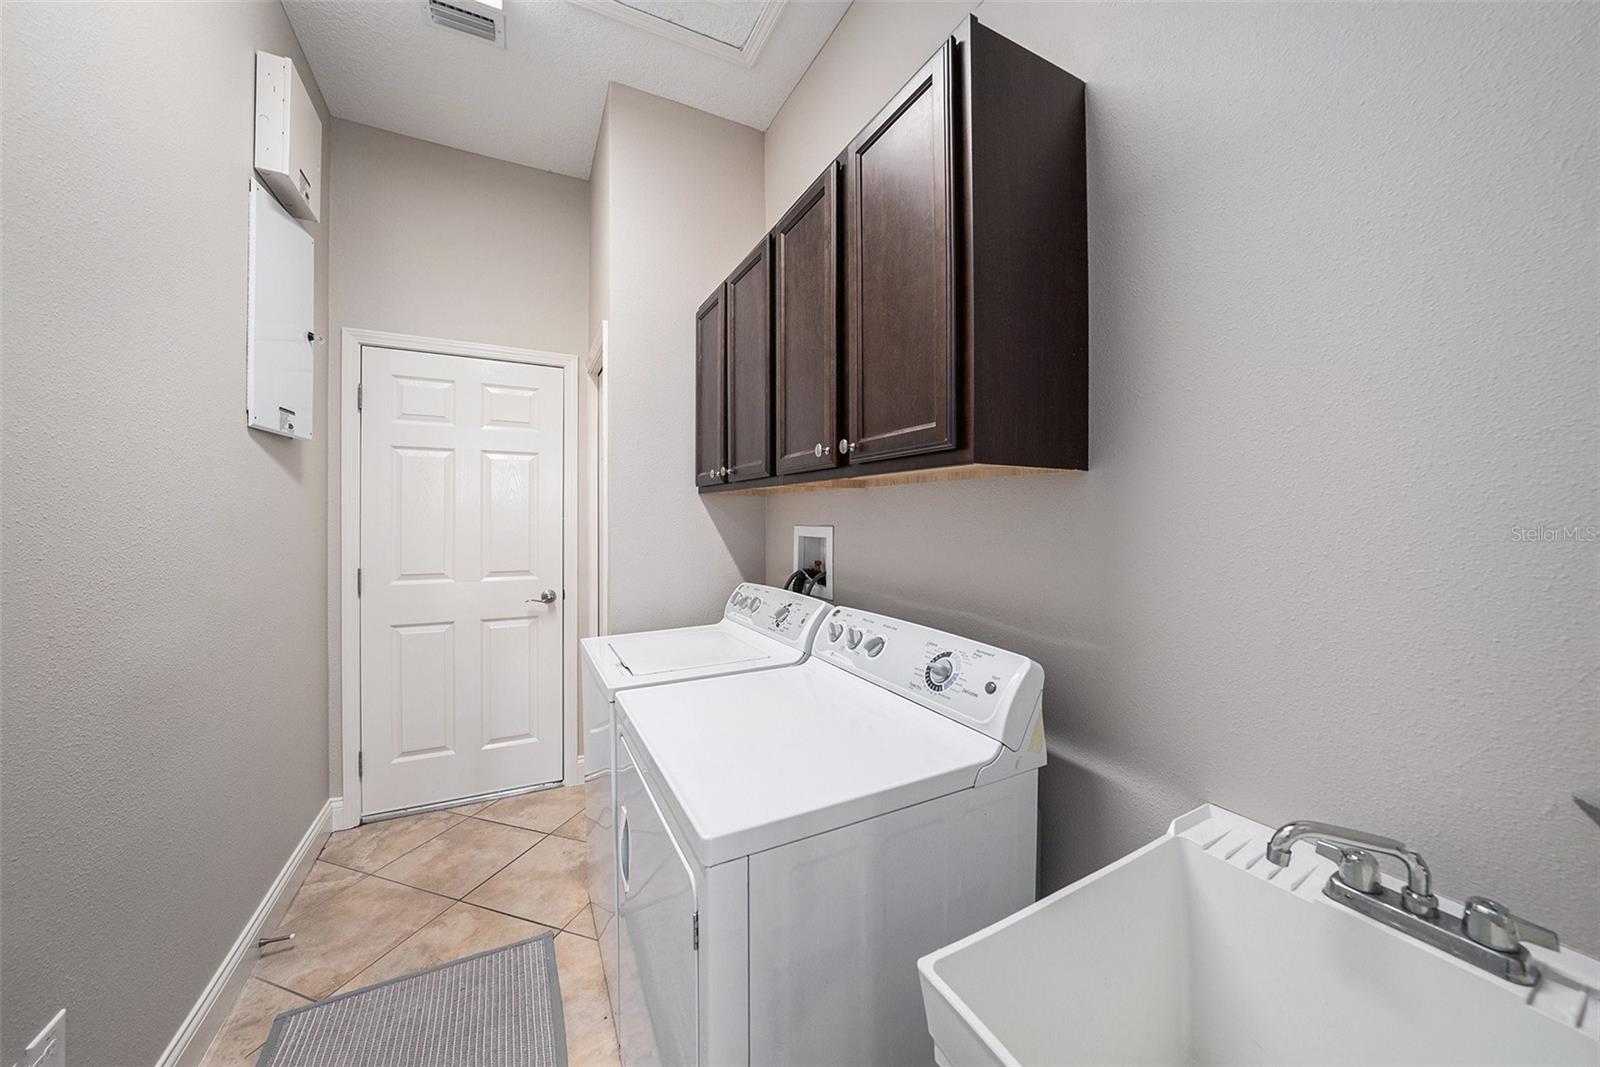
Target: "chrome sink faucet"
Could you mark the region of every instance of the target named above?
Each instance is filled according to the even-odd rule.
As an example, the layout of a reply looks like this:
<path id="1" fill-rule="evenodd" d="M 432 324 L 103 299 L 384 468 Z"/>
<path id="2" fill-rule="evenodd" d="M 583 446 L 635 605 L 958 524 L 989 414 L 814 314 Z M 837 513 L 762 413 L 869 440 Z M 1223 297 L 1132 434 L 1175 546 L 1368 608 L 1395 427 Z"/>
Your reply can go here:
<path id="1" fill-rule="evenodd" d="M 1407 884 L 1401 895 L 1405 910 L 1418 917 L 1432 917 L 1437 911 L 1437 898 L 1432 891 L 1431 872 L 1420 854 L 1394 839 L 1334 825 L 1311 821 L 1296 821 L 1282 826 L 1272 835 L 1265 857 L 1280 867 L 1288 864 L 1291 845 L 1301 840 L 1314 839 L 1320 847 L 1318 852 L 1337 862 L 1342 862 L 1342 851 L 1337 846 L 1395 857 L 1406 866 Z M 1369 876 L 1364 873 L 1356 876 L 1363 884 L 1362 893 L 1371 893 L 1378 882 L 1375 862 Z"/>
<path id="2" fill-rule="evenodd" d="M 1337 869 L 1324 887 L 1325 896 L 1366 916 L 1517 984 L 1533 986 L 1540 976 L 1523 942 L 1559 949 L 1556 932 L 1513 915 L 1509 909 L 1485 897 L 1468 897 L 1462 918 L 1441 912 L 1432 889 L 1431 872 L 1420 854 L 1391 838 L 1319 822 L 1297 821 L 1283 825 L 1273 834 L 1265 853 L 1267 860 L 1282 868 L 1290 863 L 1292 845 L 1303 840 L 1313 841 L 1317 853 L 1336 862 Z M 1379 875 L 1379 856 L 1397 859 L 1406 869 L 1406 886 L 1398 893 L 1384 886 Z"/>

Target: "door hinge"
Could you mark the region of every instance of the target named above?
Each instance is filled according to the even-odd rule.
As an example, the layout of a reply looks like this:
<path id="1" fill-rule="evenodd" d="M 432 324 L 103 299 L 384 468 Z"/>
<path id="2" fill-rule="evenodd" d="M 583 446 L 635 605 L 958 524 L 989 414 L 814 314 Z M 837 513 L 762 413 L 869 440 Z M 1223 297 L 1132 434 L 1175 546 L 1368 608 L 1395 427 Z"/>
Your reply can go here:
<path id="1" fill-rule="evenodd" d="M 356 591 L 358 598 L 361 596 L 362 588 L 362 570 L 358 566 L 357 570 L 356 581 Z"/>
<path id="2" fill-rule="evenodd" d="M 364 383 L 358 383 L 356 398 L 356 406 L 359 414 L 363 409 L 364 395 Z"/>
<path id="3" fill-rule="evenodd" d="M 700 939 L 700 931 L 699 933 L 700 920 L 699 913 L 697 909 L 693 914 L 692 920 L 693 936 L 693 950 L 698 951 Z"/>
<path id="4" fill-rule="evenodd" d="M 364 776 L 364 752 L 358 751 L 358 779 L 363 778 Z"/>

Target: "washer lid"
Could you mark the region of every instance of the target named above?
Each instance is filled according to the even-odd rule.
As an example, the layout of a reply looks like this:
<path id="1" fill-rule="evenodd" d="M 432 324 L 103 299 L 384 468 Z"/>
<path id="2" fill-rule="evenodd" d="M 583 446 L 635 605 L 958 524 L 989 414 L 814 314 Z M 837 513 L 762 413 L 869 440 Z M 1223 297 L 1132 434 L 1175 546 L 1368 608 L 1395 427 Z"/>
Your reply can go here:
<path id="1" fill-rule="evenodd" d="M 662 787 L 702 864 L 713 865 L 973 786 L 978 773 L 1003 747 L 994 739 L 835 667 L 812 660 L 784 668 L 625 691 L 617 695 L 622 722 L 638 758 Z"/>
<path id="2" fill-rule="evenodd" d="M 731 627 L 711 626 L 638 633 L 605 638 L 605 642 L 618 663 L 635 679 L 683 669 L 727 668 L 772 658 L 771 648 L 761 648 L 755 641 L 735 633 Z"/>
<path id="3" fill-rule="evenodd" d="M 621 635 L 584 638 L 580 645 L 585 674 L 596 682 L 608 701 L 621 689 L 661 685 L 728 673 L 763 670 L 793 663 L 803 659 L 806 653 L 725 620 L 708 625 Z"/>

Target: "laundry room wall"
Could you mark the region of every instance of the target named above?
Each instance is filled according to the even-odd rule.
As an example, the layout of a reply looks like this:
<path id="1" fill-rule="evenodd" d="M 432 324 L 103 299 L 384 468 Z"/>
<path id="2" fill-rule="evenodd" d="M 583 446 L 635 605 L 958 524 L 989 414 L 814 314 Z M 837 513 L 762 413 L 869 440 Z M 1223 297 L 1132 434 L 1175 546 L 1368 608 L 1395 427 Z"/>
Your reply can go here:
<path id="1" fill-rule="evenodd" d="M 587 181 L 494 159 L 343 120 L 333 123 L 332 157 L 338 229 L 330 263 L 333 367 L 341 366 L 340 329 L 351 327 L 581 355 L 588 350 L 590 194 Z M 342 779 L 342 677 L 339 651 L 341 607 L 337 595 L 327 592 L 329 619 L 329 775 L 337 790 Z M 340 472 L 335 461 L 329 476 L 328 567 L 337 569 L 342 549 Z M 341 419 L 340 374 L 331 375 L 326 426 L 331 456 L 340 455 Z"/>
<path id="2" fill-rule="evenodd" d="M 1556 928 L 1579 949 L 1600 950 L 1600 832 L 1570 801 L 1574 792 L 1600 800 L 1600 675 L 1593 620 L 1600 616 L 1600 469 L 1596 215 L 1600 185 L 1600 11 L 1591 6 L 986 4 L 979 19 L 1088 82 L 1092 468 L 1087 473 L 774 496 L 767 508 L 767 578 L 788 573 L 793 524 L 833 524 L 840 601 L 932 623 L 1024 652 L 1044 664 L 1051 761 L 1041 780 L 1042 888 L 1050 891 L 1140 845 L 1193 805 L 1210 800 L 1267 823 L 1315 817 L 1396 836 L 1424 852 L 1446 894 L 1487 893 Z M 856 2 L 772 125 L 765 141 L 766 218 L 771 223 L 961 18 L 961 7 Z"/>
<path id="3" fill-rule="evenodd" d="M 0 894 L 3 898 L 0 1063 L 18 1063 L 25 1043 L 64 1007 L 72 1064 L 151 1064 L 160 1056 L 327 799 L 327 439 L 293 440 L 248 430 L 244 417 L 248 186 L 253 164 L 255 49 L 290 57 L 324 118 L 323 221 L 306 227 L 316 240 L 316 329 L 327 332 L 328 236 L 336 218 L 327 111 L 280 4 L 14 3 L 0 4 L 0 132 L 6 162 L 0 208 L 5 330 L 0 365 L 3 504 L 0 651 Z M 328 359 L 317 353 L 319 398 Z"/>
<path id="4" fill-rule="evenodd" d="M 719 615 L 729 590 L 740 580 L 759 577 L 764 563 L 764 508 L 759 498 L 698 495 L 692 483 L 695 373 L 693 311 L 763 234 L 762 135 L 753 129 L 615 83 L 610 87 L 592 181 L 593 214 L 607 235 L 595 257 L 603 272 L 595 280 L 610 328 L 605 378 L 609 399 L 609 574 L 611 630 L 618 632 L 704 622 Z"/>

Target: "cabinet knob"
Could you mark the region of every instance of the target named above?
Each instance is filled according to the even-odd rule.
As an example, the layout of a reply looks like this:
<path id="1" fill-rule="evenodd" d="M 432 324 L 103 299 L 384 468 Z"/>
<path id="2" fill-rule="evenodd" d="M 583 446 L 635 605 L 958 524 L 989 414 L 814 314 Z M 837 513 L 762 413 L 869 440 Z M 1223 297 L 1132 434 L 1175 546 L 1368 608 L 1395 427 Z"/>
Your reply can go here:
<path id="1" fill-rule="evenodd" d="M 726 478 L 729 472 L 729 467 L 723 466 L 716 471 L 716 476 Z"/>
<path id="2" fill-rule="evenodd" d="M 854 447 L 851 441 L 845 438 L 841 438 L 839 442 L 839 450 L 841 454 L 848 454 Z"/>
<path id="3" fill-rule="evenodd" d="M 820 458 L 824 455 L 824 451 L 822 443 L 817 443 L 814 448 L 813 453 L 815 457 Z"/>

